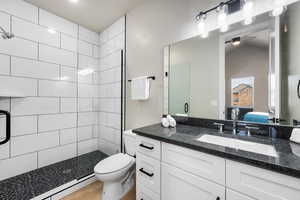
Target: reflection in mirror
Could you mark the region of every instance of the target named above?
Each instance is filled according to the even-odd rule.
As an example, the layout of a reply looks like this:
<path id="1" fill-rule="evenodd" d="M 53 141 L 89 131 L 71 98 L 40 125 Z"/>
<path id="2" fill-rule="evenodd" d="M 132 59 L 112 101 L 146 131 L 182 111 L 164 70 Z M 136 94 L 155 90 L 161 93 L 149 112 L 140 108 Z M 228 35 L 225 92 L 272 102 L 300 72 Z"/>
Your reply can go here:
<path id="1" fill-rule="evenodd" d="M 281 89 L 282 93 L 281 98 L 282 105 L 281 110 L 281 116 L 282 118 L 294 123 L 296 125 L 300 125 L 300 62 L 300 58 L 299 54 L 300 46 L 300 21 L 299 23 L 300 15 L 300 1 L 289 6 L 287 12 L 282 16 L 281 21 L 281 53 L 282 64 L 281 85 Z"/>
<path id="2" fill-rule="evenodd" d="M 271 17 L 268 12 L 258 16 L 252 25 L 244 26 L 239 23 L 231 25 L 231 29 L 226 33 L 215 31 L 211 32 L 209 37 L 204 39 L 199 36 L 169 45 L 167 57 L 168 64 L 165 70 L 168 74 L 165 80 L 165 88 L 167 92 L 165 98 L 167 110 L 170 114 L 200 118 L 232 120 L 233 113 L 238 113 L 237 120 L 258 123 L 280 123 L 286 125 L 300 125 L 300 58 L 299 54 L 300 44 L 300 1 L 288 6 L 286 12 L 279 17 Z"/>
<path id="3" fill-rule="evenodd" d="M 228 38 L 225 42 L 225 82 L 226 80 L 225 95 L 226 119 L 231 120 L 231 113 L 233 108 L 239 108 L 239 120 L 264 123 L 269 123 L 269 119 L 273 118 L 273 114 L 275 113 L 275 100 L 272 88 L 274 80 L 272 75 L 275 67 L 273 63 L 269 60 L 273 60 L 273 55 L 270 50 L 273 48 L 271 41 L 274 34 L 272 26 L 272 21 L 271 19 L 267 25 L 259 25 L 248 27 L 245 32 L 241 31 L 238 36 L 233 34 L 234 38 Z"/>
<path id="4" fill-rule="evenodd" d="M 219 57 L 219 38 L 216 36 L 210 36 L 208 39 L 204 40 L 197 37 L 175 44 L 170 47 L 169 83 L 169 113 L 176 115 L 180 115 L 209 118 L 218 118 L 218 83 L 219 85 L 218 76 L 219 60 L 214 58 Z"/>

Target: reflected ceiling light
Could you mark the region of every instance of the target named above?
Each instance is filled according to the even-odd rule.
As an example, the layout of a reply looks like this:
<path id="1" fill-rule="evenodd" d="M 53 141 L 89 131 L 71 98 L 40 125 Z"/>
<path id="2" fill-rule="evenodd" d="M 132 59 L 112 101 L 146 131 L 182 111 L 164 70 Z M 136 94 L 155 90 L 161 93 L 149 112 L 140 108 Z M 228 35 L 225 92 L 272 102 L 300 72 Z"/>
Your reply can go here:
<path id="1" fill-rule="evenodd" d="M 78 71 L 78 74 L 82 76 L 86 76 L 90 74 L 94 73 L 94 70 L 90 68 L 86 68 L 88 69 L 83 69 Z"/>
<path id="2" fill-rule="evenodd" d="M 78 3 L 80 1 L 78 0 L 68 0 L 72 3 Z"/>
<path id="3" fill-rule="evenodd" d="M 217 9 L 218 17 L 218 24 L 221 32 L 225 32 L 228 31 L 229 28 L 227 20 L 228 12 L 228 5 L 222 2 L 222 4 L 221 2 Z"/>
<path id="4" fill-rule="evenodd" d="M 245 25 L 249 25 L 253 23 L 254 19 L 253 14 L 254 16 L 254 4 L 253 0 L 243 0 L 242 3 L 242 12 L 243 10 L 244 23 Z"/>
<path id="5" fill-rule="evenodd" d="M 62 76 L 60 79 L 60 80 L 65 81 L 69 80 L 71 78 L 67 76 Z"/>
<path id="6" fill-rule="evenodd" d="M 199 34 L 200 34 L 202 38 L 207 38 L 209 34 L 208 30 L 207 29 L 205 21 L 207 16 L 205 13 L 201 12 L 197 17 L 198 23 L 198 28 Z"/>
<path id="7" fill-rule="evenodd" d="M 231 42 L 233 46 L 239 46 L 241 43 L 241 38 L 239 37 L 235 37 L 237 38 L 233 38 Z"/>
<path id="8" fill-rule="evenodd" d="M 272 16 L 278 16 L 280 15 L 287 9 L 286 4 L 286 0 L 273 0 L 274 7 L 272 12 Z"/>

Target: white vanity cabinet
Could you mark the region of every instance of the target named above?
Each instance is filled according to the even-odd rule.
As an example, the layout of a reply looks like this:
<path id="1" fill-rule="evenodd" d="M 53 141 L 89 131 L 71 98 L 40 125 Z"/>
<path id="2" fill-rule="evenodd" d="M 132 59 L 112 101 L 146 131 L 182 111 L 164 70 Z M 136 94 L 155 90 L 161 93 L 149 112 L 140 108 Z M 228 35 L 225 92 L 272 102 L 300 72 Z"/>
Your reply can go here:
<path id="1" fill-rule="evenodd" d="M 137 200 L 238 200 L 293 200 L 300 199 L 300 179 L 244 164 L 186 148 L 138 136 L 137 143 Z"/>
<path id="2" fill-rule="evenodd" d="M 226 187 L 244 194 L 254 199 L 263 200 L 293 200 L 300 199 L 300 179 L 285 175 L 277 173 L 267 170 L 228 160 L 226 163 Z"/>
<path id="3" fill-rule="evenodd" d="M 254 199 L 242 194 L 229 189 L 227 189 L 226 192 L 226 200 L 257 200 L 255 199 Z"/>
<path id="4" fill-rule="evenodd" d="M 144 137 L 137 136 L 136 141 L 136 149 L 137 153 L 136 154 L 136 200 L 160 200 L 161 182 L 161 142 L 156 140 L 151 139 Z"/>
<path id="5" fill-rule="evenodd" d="M 162 163 L 161 184 L 161 200 L 182 200 L 186 199 L 191 200 L 225 200 L 225 187 L 217 184 L 185 171 L 172 166 L 168 164 Z"/>

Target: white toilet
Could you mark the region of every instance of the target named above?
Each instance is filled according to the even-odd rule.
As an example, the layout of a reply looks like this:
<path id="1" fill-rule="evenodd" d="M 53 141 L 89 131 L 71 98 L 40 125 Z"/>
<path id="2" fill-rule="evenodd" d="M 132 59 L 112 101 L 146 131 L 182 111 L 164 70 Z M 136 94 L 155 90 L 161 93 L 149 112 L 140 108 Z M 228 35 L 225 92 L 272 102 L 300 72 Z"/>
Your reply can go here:
<path id="1" fill-rule="evenodd" d="M 126 153 L 121 153 L 113 155 L 101 161 L 95 166 L 94 171 L 97 179 L 104 183 L 102 196 L 102 200 L 119 200 L 134 186 L 135 164 L 135 155 L 136 151 L 135 142 L 135 137 L 136 135 L 131 132 L 133 131 L 124 131 L 124 139 L 125 149 Z"/>

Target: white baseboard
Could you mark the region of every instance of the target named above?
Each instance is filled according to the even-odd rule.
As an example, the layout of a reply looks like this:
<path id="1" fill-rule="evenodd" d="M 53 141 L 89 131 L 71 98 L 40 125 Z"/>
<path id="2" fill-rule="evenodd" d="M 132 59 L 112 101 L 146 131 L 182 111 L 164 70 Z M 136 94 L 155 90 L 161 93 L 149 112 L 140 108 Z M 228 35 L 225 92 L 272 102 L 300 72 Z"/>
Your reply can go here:
<path id="1" fill-rule="evenodd" d="M 31 199 L 32 200 L 58 200 L 80 189 L 96 181 L 98 179 L 96 179 L 94 174 L 92 174 L 79 180 L 74 180 L 70 182 L 56 188 L 43 194 Z"/>

